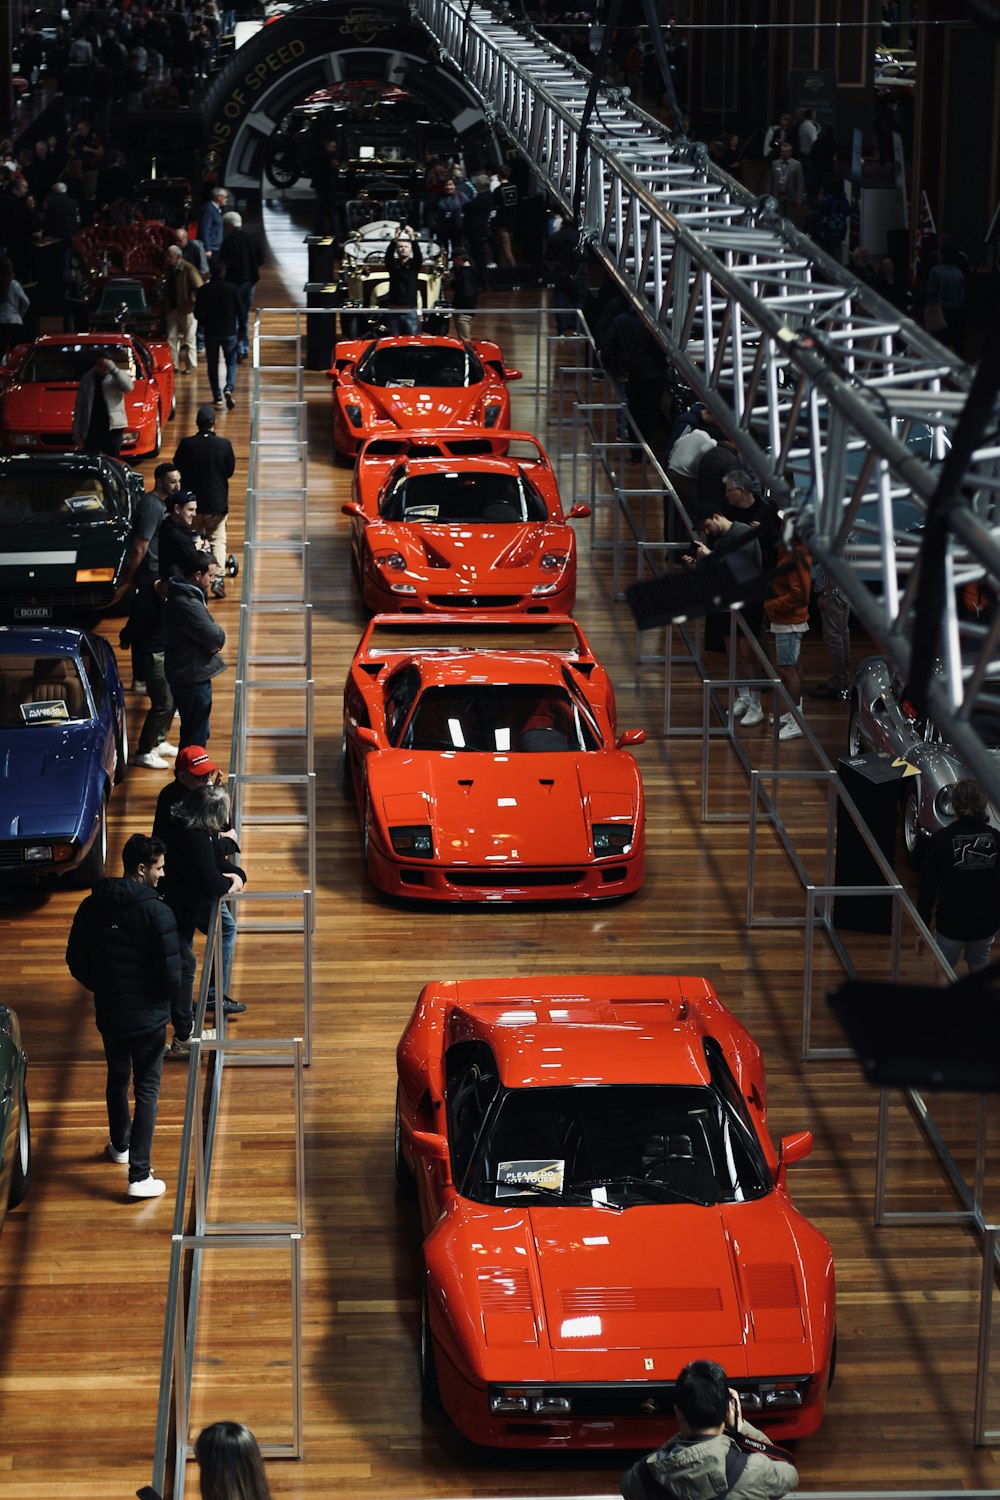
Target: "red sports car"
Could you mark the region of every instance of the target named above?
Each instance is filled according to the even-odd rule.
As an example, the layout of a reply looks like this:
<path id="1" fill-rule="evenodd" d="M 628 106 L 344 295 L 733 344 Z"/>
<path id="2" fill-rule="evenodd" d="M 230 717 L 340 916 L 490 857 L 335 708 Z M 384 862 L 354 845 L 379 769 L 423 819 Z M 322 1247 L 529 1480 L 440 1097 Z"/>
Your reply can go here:
<path id="1" fill-rule="evenodd" d="M 636 891 L 644 879 L 644 800 L 639 768 L 623 747 L 644 741 L 642 729 L 616 736 L 614 692 L 576 621 L 555 616 L 527 625 L 523 616 L 442 615 L 375 617 L 361 639 L 346 683 L 343 742 L 345 771 L 352 779 L 363 820 L 366 869 L 376 887 L 402 897 L 481 902 L 608 899 Z"/>
<path id="2" fill-rule="evenodd" d="M 352 562 L 366 605 L 371 611 L 424 611 L 491 608 L 535 614 L 567 614 L 574 606 L 576 590 L 576 538 L 563 513 L 554 471 L 540 442 L 528 433 L 493 433 L 484 429 L 473 437 L 483 451 L 469 455 L 470 432 L 417 432 L 394 439 L 372 438 L 363 447 L 354 473 L 353 502 L 341 507 L 352 519 Z M 588 517 L 589 506 L 575 505 L 568 518 Z"/>
<path id="3" fill-rule="evenodd" d="M 80 378 L 91 368 L 97 355 L 113 360 L 133 377 L 134 387 L 124 398 L 128 423 L 120 453 L 124 459 L 158 454 L 163 428 L 174 412 L 174 368 L 168 342 L 146 343 L 134 334 L 100 332 L 83 334 L 50 334 L 37 338 L 33 344 L 16 345 L 0 367 L 0 447 L 9 452 L 65 451 L 75 447 L 72 436 L 72 419 Z"/>
<path id="4" fill-rule="evenodd" d="M 419 335 L 343 341 L 335 345 L 333 366 L 328 374 L 333 387 L 334 443 L 337 453 L 352 459 L 370 436 L 397 430 L 444 429 L 463 423 L 489 429 L 502 429 L 510 426 L 510 405 L 506 382 L 522 378 L 520 371 L 506 368 L 500 346 L 486 341 Z"/>
<path id="5" fill-rule="evenodd" d="M 402 1187 L 416 1185 L 425 1240 L 420 1357 L 423 1390 L 473 1443 L 511 1447 L 656 1448 L 673 1429 L 673 1381 L 688 1360 L 705 1357 L 722 1363 L 747 1415 L 779 1442 L 813 1433 L 821 1423 L 835 1360 L 835 1281 L 830 1243 L 791 1205 L 786 1170 L 811 1152 L 808 1130 L 784 1137 L 776 1150 L 767 1129 L 765 1068 L 759 1047 L 701 977 L 576 976 L 436 982 L 425 986 L 397 1050 L 396 1171 Z"/>

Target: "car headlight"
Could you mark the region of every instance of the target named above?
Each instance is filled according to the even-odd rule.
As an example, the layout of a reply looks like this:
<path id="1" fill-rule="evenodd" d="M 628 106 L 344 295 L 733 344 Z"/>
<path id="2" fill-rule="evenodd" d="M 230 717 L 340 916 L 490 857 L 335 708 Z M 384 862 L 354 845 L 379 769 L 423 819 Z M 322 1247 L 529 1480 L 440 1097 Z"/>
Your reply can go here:
<path id="1" fill-rule="evenodd" d="M 595 857 L 626 854 L 631 849 L 634 837 L 633 825 L 618 823 L 611 824 L 595 824 L 592 831 Z"/>
<path id="2" fill-rule="evenodd" d="M 936 794 L 934 801 L 934 808 L 937 819 L 942 822 L 951 821 L 955 816 L 952 794 L 954 789 L 953 784 L 941 788 Z"/>
<path id="3" fill-rule="evenodd" d="M 493 427 L 499 419 L 501 412 L 501 405 L 494 403 L 486 405 L 483 420 L 484 427 L 489 428 Z"/>
<path id="4" fill-rule="evenodd" d="M 123 443 L 134 443 L 138 441 L 139 437 L 139 430 L 131 428 L 123 429 L 122 438 Z"/>
<path id="5" fill-rule="evenodd" d="M 104 568 L 77 569 L 75 576 L 76 583 L 110 583 L 114 581 L 115 571 L 113 567 Z"/>
<path id="6" fill-rule="evenodd" d="M 9 434 L 7 440 L 11 445 L 19 447 L 31 447 L 38 446 L 39 442 L 39 435 L 35 433 L 14 432 Z"/>
<path id="7" fill-rule="evenodd" d="M 363 425 L 361 407 L 354 403 L 345 403 L 345 412 L 348 419 L 352 426 L 359 428 Z"/>
<path id="8" fill-rule="evenodd" d="M 558 585 L 555 581 L 551 583 L 537 584 L 533 586 L 531 592 L 533 597 L 540 597 L 553 594 L 557 591 Z"/>
<path id="9" fill-rule="evenodd" d="M 376 554 L 373 559 L 376 566 L 394 571 L 406 571 L 406 562 L 404 556 L 397 551 Z"/>
<path id="10" fill-rule="evenodd" d="M 67 841 L 48 844 L 28 845 L 23 848 L 23 856 L 25 864 L 58 863 L 63 863 L 68 861 L 74 856 L 74 847 L 72 843 Z"/>
<path id="11" fill-rule="evenodd" d="M 540 561 L 540 566 L 543 571 L 561 571 L 567 566 L 569 559 L 568 552 L 545 552 Z"/>
<path id="12" fill-rule="evenodd" d="M 401 855 L 426 859 L 433 858 L 434 853 L 432 831 L 429 825 L 411 825 L 391 828 L 389 832 L 394 852 Z"/>
<path id="13" fill-rule="evenodd" d="M 573 1409 L 570 1396 L 523 1388 L 488 1387 L 488 1401 L 491 1414 L 502 1415 L 569 1415 Z"/>

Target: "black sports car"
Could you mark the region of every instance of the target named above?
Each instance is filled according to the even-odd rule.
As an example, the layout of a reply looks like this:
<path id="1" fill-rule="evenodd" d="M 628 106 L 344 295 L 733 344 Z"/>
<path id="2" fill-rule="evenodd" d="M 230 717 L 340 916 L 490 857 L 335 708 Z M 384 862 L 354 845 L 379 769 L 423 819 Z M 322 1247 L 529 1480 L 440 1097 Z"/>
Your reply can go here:
<path id="1" fill-rule="evenodd" d="M 143 480 L 137 472 L 115 459 L 71 453 L 47 455 L 21 455 L 0 458 L 0 615 L 19 621 L 46 621 L 62 614 L 107 608 L 124 572 L 128 556 L 134 509 L 143 492 Z"/>

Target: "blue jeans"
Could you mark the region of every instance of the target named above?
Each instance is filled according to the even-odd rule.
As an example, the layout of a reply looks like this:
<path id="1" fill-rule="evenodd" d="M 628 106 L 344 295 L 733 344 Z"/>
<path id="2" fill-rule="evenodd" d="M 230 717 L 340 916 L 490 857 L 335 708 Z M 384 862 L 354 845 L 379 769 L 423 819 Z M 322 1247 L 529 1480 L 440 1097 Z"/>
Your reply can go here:
<path id="1" fill-rule="evenodd" d="M 181 749 L 189 745 L 207 746 L 210 732 L 210 716 L 212 704 L 212 684 L 210 680 L 205 682 L 189 684 L 170 684 L 176 708 L 180 716 L 180 728 L 178 744 Z"/>
<path id="2" fill-rule="evenodd" d="M 228 905 L 224 901 L 220 907 L 220 913 L 222 940 L 223 994 L 229 996 L 235 947 L 238 931 L 237 923 Z M 208 992 L 214 997 L 215 989 L 213 985 Z"/>
<path id="3" fill-rule="evenodd" d="M 219 402 L 222 394 L 219 383 L 219 364 L 220 354 L 224 357 L 226 366 L 225 389 L 234 390 L 235 386 L 238 358 L 238 338 L 235 334 L 223 339 L 206 333 L 205 348 L 209 379 L 214 399 Z"/>
<path id="4" fill-rule="evenodd" d="M 390 315 L 387 321 L 392 331 L 395 336 L 418 335 L 420 331 L 420 314 L 416 309 L 411 312 L 405 312 Z"/>

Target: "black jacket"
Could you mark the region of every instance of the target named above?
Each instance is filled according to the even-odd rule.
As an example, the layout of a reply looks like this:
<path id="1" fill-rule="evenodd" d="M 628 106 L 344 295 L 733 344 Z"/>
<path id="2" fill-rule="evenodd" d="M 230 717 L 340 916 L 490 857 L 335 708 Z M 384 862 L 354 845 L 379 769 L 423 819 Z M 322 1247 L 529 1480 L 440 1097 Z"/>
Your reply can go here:
<path id="1" fill-rule="evenodd" d="M 385 256 L 385 264 L 389 273 L 388 306 L 404 308 L 414 308 L 418 306 L 419 275 L 422 263 L 421 251 L 416 241 L 412 241 L 412 255 L 405 267 L 399 260 L 397 254 L 397 242 L 393 239 L 388 245 Z"/>
<path id="2" fill-rule="evenodd" d="M 1000 929 L 1000 840 L 995 829 L 988 823 L 972 819 L 957 820 L 932 836 L 922 859 L 917 909 L 924 921 L 929 922 L 937 898 L 937 929 L 948 938 L 964 941 L 989 937 Z"/>
<path id="3" fill-rule="evenodd" d="M 246 882 L 245 872 L 225 858 L 221 837 L 206 830 L 189 828 L 172 815 L 168 840 L 168 867 L 166 898 L 173 909 L 180 932 L 190 934 L 196 929 L 206 932 L 213 905 L 230 891 L 229 873 L 236 872 Z"/>
<path id="4" fill-rule="evenodd" d="M 199 533 L 171 514 L 165 519 L 158 535 L 158 577 L 165 579 L 186 573 L 189 562 L 204 545 Z"/>
<path id="5" fill-rule="evenodd" d="M 258 282 L 262 256 L 254 239 L 245 230 L 239 229 L 226 234 L 221 247 L 213 258 L 213 268 L 218 275 L 222 266 L 227 280 L 237 285 Z"/>
<path id="6" fill-rule="evenodd" d="M 198 290 L 195 300 L 195 316 L 206 336 L 223 340 L 236 336 L 242 314 L 242 306 L 237 288 L 232 282 L 215 276 Z"/>
<path id="7" fill-rule="evenodd" d="M 204 515 L 220 515 L 229 514 L 228 481 L 235 471 L 235 456 L 231 441 L 210 430 L 202 431 L 182 439 L 175 452 L 173 462 L 181 474 L 183 487 L 194 492 L 197 498 L 197 513 Z"/>
<path id="8" fill-rule="evenodd" d="M 165 673 L 169 683 L 183 685 L 206 682 L 226 668 L 220 652 L 226 640 L 225 631 L 211 617 L 203 591 L 194 583 L 176 577 L 168 580 L 168 594 L 165 613 Z"/>
<path id="9" fill-rule="evenodd" d="M 154 889 L 127 877 L 102 879 L 77 910 L 68 940 L 66 962 L 73 977 L 94 994 L 98 1030 L 113 1036 L 139 1035 L 164 1028 L 171 1016 L 171 1002 L 181 985 L 181 959 L 176 916 Z"/>

